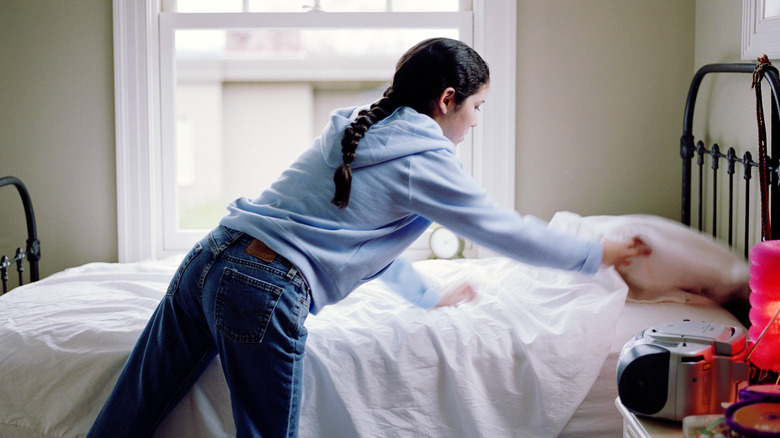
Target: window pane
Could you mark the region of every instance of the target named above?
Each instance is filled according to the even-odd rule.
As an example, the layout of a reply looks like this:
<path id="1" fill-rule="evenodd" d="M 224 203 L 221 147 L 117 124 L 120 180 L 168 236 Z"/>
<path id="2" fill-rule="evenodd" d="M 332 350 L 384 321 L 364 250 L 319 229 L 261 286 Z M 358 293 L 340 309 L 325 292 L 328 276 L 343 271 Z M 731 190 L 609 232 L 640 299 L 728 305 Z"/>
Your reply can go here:
<path id="1" fill-rule="evenodd" d="M 243 0 L 177 0 L 174 2 L 175 10 L 170 12 L 195 13 L 217 12 L 221 13 L 230 12 L 242 12 L 243 4 Z"/>
<path id="2" fill-rule="evenodd" d="M 335 12 L 382 12 L 386 11 L 401 12 L 452 12 L 460 10 L 471 10 L 471 0 L 296 0 L 175 0 L 175 10 L 166 12 L 198 13 L 211 12 L 300 12 L 314 11 Z"/>
<path id="3" fill-rule="evenodd" d="M 312 139 L 320 133 L 334 108 L 367 104 L 379 98 L 391 79 L 395 63 L 404 51 L 420 40 L 435 36 L 459 37 L 457 29 L 288 30 L 179 30 L 175 31 L 176 63 L 175 114 L 177 205 L 179 230 L 199 230 L 211 228 L 226 212 L 225 206 L 238 196 L 255 196 L 271 184 L 286 167 L 312 143 Z"/>
<path id="4" fill-rule="evenodd" d="M 313 4 L 319 3 L 322 9 L 327 12 L 380 12 L 384 11 L 403 12 L 453 12 L 459 10 L 459 0 L 349 0 L 322 0 L 318 2 L 311 0 L 308 3 Z"/>
<path id="5" fill-rule="evenodd" d="M 765 0 L 764 8 L 764 18 L 767 19 L 772 18 L 776 18 L 780 17 L 780 0 Z"/>
<path id="6" fill-rule="evenodd" d="M 458 29 L 417 29 L 305 30 L 291 30 L 268 29 L 264 30 L 180 30 L 176 32 L 176 55 L 181 57 L 194 56 L 241 57 L 245 59 L 289 59 L 322 58 L 331 59 L 335 62 L 348 59 L 360 58 L 369 55 L 373 58 L 382 57 L 392 58 L 394 63 L 402 53 L 416 43 L 430 37 L 458 37 Z"/>

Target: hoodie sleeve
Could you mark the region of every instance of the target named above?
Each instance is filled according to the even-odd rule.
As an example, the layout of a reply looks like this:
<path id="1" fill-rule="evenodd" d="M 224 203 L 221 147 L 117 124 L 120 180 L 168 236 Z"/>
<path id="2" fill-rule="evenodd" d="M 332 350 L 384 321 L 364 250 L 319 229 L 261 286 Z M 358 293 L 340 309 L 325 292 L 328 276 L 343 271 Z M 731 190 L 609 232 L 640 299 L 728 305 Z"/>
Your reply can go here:
<path id="1" fill-rule="evenodd" d="M 490 200 L 485 191 L 467 174 L 462 170 L 462 165 L 451 150 L 436 150 L 415 155 L 410 161 L 408 194 L 410 207 L 414 212 L 446 227 L 465 238 L 506 256 L 528 264 L 594 274 L 601 264 L 603 249 L 600 242 L 583 240 L 575 236 L 561 233 L 549 229 L 546 222 L 531 216 L 522 216 L 514 210 L 500 208 Z"/>
<path id="2" fill-rule="evenodd" d="M 414 268 L 409 260 L 403 257 L 399 257 L 385 270 L 379 278 L 384 282 L 395 292 L 414 304 L 424 308 L 430 308 L 437 304 L 441 298 L 440 292 L 428 286 L 420 275 Z"/>

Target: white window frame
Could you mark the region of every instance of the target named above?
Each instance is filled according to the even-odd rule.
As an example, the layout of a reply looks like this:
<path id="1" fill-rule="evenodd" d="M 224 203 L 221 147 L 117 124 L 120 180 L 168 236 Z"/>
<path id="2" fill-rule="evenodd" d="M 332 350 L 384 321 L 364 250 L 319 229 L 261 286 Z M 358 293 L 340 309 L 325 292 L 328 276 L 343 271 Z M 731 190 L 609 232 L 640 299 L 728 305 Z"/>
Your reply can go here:
<path id="1" fill-rule="evenodd" d="M 160 0 L 113 0 L 117 182 L 118 258 L 121 263 L 163 257 L 188 248 L 166 248 L 163 240 L 162 197 L 163 177 L 161 169 L 162 143 L 162 117 L 160 88 L 161 68 Z M 491 90 L 488 104 L 483 107 L 481 128 L 474 131 L 474 147 L 471 159 L 474 178 L 484 187 L 496 203 L 507 208 L 514 208 L 515 120 L 516 5 L 514 0 L 473 0 L 473 46 L 491 66 Z M 478 256 L 476 248 L 471 255 Z"/>
<path id="2" fill-rule="evenodd" d="M 473 42 L 473 13 L 469 11 L 457 12 L 397 13 L 218 13 L 211 14 L 197 13 L 186 14 L 165 12 L 160 14 L 160 77 L 164 80 L 179 77 L 176 71 L 175 32 L 181 30 L 204 29 L 284 29 L 289 30 L 317 28 L 322 30 L 333 29 L 458 29 L 461 40 L 469 44 Z M 162 148 L 162 188 L 162 254 L 186 250 L 199 240 L 207 230 L 183 229 L 179 228 L 176 175 L 169 171 L 177 160 L 173 148 Z M 256 64 L 247 69 L 242 59 L 237 63 L 223 62 L 213 69 L 219 81 L 225 80 L 253 82 L 259 80 L 273 81 L 278 80 L 322 81 L 346 78 L 341 72 L 333 72 L 331 68 L 301 68 L 288 66 L 280 68 L 266 63 L 261 68 Z M 174 84 L 160 87 L 161 128 L 162 144 L 176 144 L 175 131 L 175 107 Z M 346 74 L 367 75 L 357 78 L 361 80 L 389 81 L 392 77 L 393 60 L 389 66 L 383 66 L 382 71 L 369 71 L 354 69 Z M 468 155 L 469 165 L 472 145 L 460 144 L 459 153 Z M 417 244 L 423 250 L 427 250 L 427 245 Z M 246 196 L 256 196 L 256 193 L 245 193 Z"/>
<path id="3" fill-rule="evenodd" d="M 780 58 L 780 17 L 775 17 L 765 18 L 764 9 L 765 0 L 743 0 L 742 27 L 742 45 L 741 56 L 743 60 L 747 60 L 754 61 L 765 54 L 771 59 L 776 59 Z"/>

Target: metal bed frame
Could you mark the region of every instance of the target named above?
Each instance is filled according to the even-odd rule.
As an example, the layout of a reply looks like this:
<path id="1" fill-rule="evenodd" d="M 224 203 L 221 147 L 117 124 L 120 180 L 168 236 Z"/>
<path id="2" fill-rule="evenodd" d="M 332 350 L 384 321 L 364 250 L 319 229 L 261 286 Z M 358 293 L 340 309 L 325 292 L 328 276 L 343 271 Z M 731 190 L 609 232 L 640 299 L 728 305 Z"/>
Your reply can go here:
<path id="1" fill-rule="evenodd" d="M 0 178 L 0 187 L 8 185 L 14 185 L 19 193 L 24 207 L 28 236 L 26 244 L 26 250 L 18 247 L 12 259 L 4 255 L 0 256 L 0 279 L 2 282 L 2 294 L 6 293 L 8 289 L 7 283 L 9 279 L 8 272 L 11 265 L 16 264 L 16 268 L 19 278 L 19 285 L 23 285 L 24 260 L 27 259 L 29 266 L 29 278 L 30 282 L 38 281 L 39 277 L 38 263 L 41 257 L 40 248 L 40 243 L 37 237 L 36 224 L 31 199 L 25 186 L 19 179 L 12 176 L 9 176 Z"/>
<path id="2" fill-rule="evenodd" d="M 690 86 L 685 109 L 683 129 L 680 146 L 680 153 L 683 161 L 682 174 L 682 202 L 681 223 L 691 226 L 692 158 L 697 156 L 696 164 L 698 168 L 698 229 L 703 232 L 704 172 L 704 156 L 709 155 L 713 179 L 712 234 L 717 237 L 718 210 L 717 206 L 718 194 L 717 182 L 719 178 L 720 159 L 725 159 L 726 169 L 728 176 L 728 245 L 734 245 L 734 177 L 736 164 L 740 164 L 745 182 L 745 201 L 744 252 L 747 259 L 750 243 L 749 237 L 750 229 L 750 182 L 753 177 L 752 169 L 760 166 L 759 162 L 754 161 L 752 154 L 747 151 L 742 158 L 738 157 L 733 147 L 723 153 L 717 143 L 708 149 L 701 140 L 695 146 L 692 132 L 695 101 L 701 82 L 706 75 L 714 73 L 754 73 L 755 64 L 739 63 L 737 64 L 713 64 L 702 66 L 695 75 Z M 780 170 L 777 159 L 771 159 L 772 155 L 780 152 L 780 82 L 777 69 L 771 66 L 766 68 L 764 76 L 771 88 L 771 131 L 767 145 L 766 173 L 768 181 L 769 216 L 776 219 L 771 225 L 772 234 L 776 239 L 780 234 Z"/>

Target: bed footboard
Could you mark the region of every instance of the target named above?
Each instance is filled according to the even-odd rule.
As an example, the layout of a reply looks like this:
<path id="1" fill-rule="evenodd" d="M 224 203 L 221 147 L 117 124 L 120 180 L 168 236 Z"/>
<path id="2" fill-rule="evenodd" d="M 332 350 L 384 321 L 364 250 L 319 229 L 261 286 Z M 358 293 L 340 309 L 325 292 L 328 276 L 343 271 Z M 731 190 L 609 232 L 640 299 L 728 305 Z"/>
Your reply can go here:
<path id="1" fill-rule="evenodd" d="M 27 228 L 27 239 L 25 249 L 17 248 L 13 257 L 9 257 L 5 255 L 0 256 L 0 279 L 2 282 L 2 293 L 6 293 L 8 289 L 9 270 L 16 269 L 19 279 L 19 285 L 23 284 L 24 260 L 28 260 L 29 270 L 29 281 L 31 282 L 39 280 L 38 263 L 41 255 L 40 250 L 40 243 L 37 237 L 37 233 L 34 213 L 30 196 L 25 186 L 19 179 L 12 176 L 8 176 L 0 178 L 0 187 L 10 185 L 14 185 L 19 193 L 23 204 Z"/>

